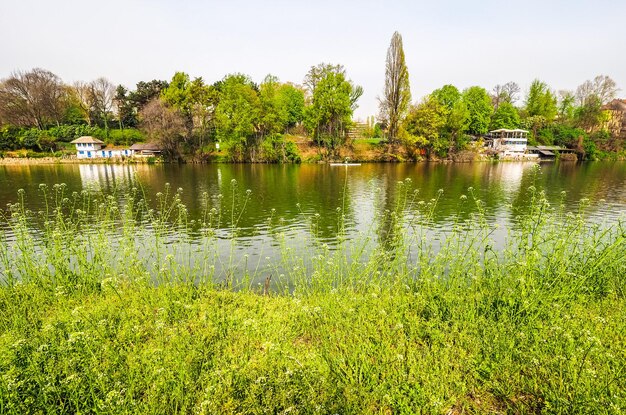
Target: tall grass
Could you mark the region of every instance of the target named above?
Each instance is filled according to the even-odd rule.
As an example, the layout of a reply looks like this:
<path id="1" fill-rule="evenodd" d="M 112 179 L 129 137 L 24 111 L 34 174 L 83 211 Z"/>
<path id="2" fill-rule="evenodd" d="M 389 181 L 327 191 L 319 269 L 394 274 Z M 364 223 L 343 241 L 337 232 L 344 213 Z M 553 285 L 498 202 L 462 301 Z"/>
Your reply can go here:
<path id="1" fill-rule="evenodd" d="M 228 198 L 203 196 L 203 212 L 192 218 L 181 200 L 181 189 L 164 188 L 151 205 L 140 187 L 113 196 L 91 191 L 68 194 L 65 185 L 39 188 L 45 209 L 31 213 L 23 190 L 4 215 L 0 246 L 0 413 L 437 413 L 623 413 L 626 409 L 626 303 L 626 225 L 619 220 L 610 225 L 597 225 L 585 219 L 586 201 L 572 213 L 561 203 L 551 205 L 540 190 L 530 188 L 531 200 L 509 232 L 505 245 L 496 248 L 491 225 L 471 188 L 458 205 L 473 212 L 468 220 L 457 219 L 447 230 L 434 230 L 432 223 L 438 200 L 422 201 L 408 181 L 400 183 L 393 209 L 376 206 L 377 218 L 368 230 L 356 235 L 347 228 L 343 205 L 337 209 L 337 243 L 330 244 L 317 236 L 319 216 L 300 212 L 307 228 L 298 249 L 273 212 L 267 222 L 268 235 L 280 246 L 280 256 L 239 256 L 239 223 L 255 196 L 233 184 Z"/>

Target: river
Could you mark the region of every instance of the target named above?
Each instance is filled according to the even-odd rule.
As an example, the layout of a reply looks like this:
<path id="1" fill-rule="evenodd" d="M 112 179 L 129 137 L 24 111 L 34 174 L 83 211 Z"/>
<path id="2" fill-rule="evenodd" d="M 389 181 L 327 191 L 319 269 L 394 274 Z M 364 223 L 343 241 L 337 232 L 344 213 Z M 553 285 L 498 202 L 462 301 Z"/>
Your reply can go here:
<path id="1" fill-rule="evenodd" d="M 44 202 L 39 190 L 40 184 L 66 184 L 66 194 L 88 190 L 112 195 L 121 202 L 130 188 L 140 188 L 153 207 L 157 205 L 156 193 L 182 189 L 181 199 L 192 219 L 199 219 L 207 208 L 215 207 L 226 213 L 219 227 L 225 256 L 233 217 L 237 216 L 236 254 L 258 259 L 276 256 L 278 242 L 274 236 L 277 230 L 288 236 L 288 242 L 298 247 L 307 238 L 333 246 L 336 242 L 339 228 L 349 237 L 372 232 L 377 243 L 383 243 L 388 230 L 380 221 L 385 211 L 394 211 L 405 194 L 413 204 L 402 205 L 408 209 L 437 200 L 428 228 L 444 232 L 454 224 L 467 219 L 477 209 L 474 200 L 478 199 L 488 223 L 499 225 L 492 235 L 496 245 L 502 243 L 519 215 L 528 204 L 531 187 L 544 191 L 548 200 L 553 204 L 564 203 L 566 210 L 577 211 L 581 199 L 588 199 L 586 210 L 589 220 L 612 223 L 626 214 L 626 162 L 580 163 L 485 162 L 462 164 L 419 163 L 385 164 L 365 164 L 358 166 L 227 164 L 193 165 L 124 165 L 106 164 L 8 165 L 0 166 L 0 205 L 5 212 L 3 227 L 6 233 L 6 205 L 18 201 L 18 189 L 25 189 L 25 206 L 33 211 L 42 210 Z"/>

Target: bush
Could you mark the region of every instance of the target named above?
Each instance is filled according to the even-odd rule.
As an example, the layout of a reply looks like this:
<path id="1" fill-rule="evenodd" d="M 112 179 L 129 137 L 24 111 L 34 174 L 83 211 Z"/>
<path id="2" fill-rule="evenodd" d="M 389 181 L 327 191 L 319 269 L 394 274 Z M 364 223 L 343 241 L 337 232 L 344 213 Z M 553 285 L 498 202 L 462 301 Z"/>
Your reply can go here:
<path id="1" fill-rule="evenodd" d="M 291 141 L 285 140 L 284 136 L 279 134 L 272 134 L 264 139 L 261 144 L 261 156 L 264 161 L 270 163 L 299 163 L 301 160 L 296 144 Z"/>
<path id="2" fill-rule="evenodd" d="M 107 141 L 115 145 L 122 145 L 129 146 L 137 142 L 144 142 L 144 136 L 142 132 L 136 129 L 132 128 L 128 128 L 121 130 L 109 130 L 109 136 Z"/>

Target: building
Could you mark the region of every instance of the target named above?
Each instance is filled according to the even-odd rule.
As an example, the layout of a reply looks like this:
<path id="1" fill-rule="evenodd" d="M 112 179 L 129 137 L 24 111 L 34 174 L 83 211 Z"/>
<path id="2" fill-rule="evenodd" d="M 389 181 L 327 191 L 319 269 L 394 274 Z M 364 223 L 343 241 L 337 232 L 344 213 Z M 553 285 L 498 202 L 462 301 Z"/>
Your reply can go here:
<path id="1" fill-rule="evenodd" d="M 104 142 L 96 138 L 89 136 L 83 136 L 73 141 L 70 143 L 75 144 L 77 152 L 77 159 L 102 158 L 125 157 L 132 157 L 132 151 L 127 148 L 114 147 L 106 146 Z"/>
<path id="2" fill-rule="evenodd" d="M 130 149 L 135 156 L 143 157 L 160 156 L 162 153 L 162 148 L 158 144 L 152 143 L 136 143 L 131 146 Z"/>
<path id="3" fill-rule="evenodd" d="M 79 159 L 111 158 L 122 157 L 129 157 L 136 156 L 141 157 L 156 156 L 160 156 L 162 152 L 161 148 L 157 145 L 153 143 L 141 143 L 133 144 L 130 148 L 124 147 L 107 146 L 104 142 L 96 138 L 89 136 L 84 136 L 70 142 L 76 146 L 78 160 Z"/>
<path id="4" fill-rule="evenodd" d="M 499 156 L 507 158 L 519 158 L 527 156 L 526 153 L 528 138 L 528 131 L 519 129 L 510 130 L 508 129 L 497 129 L 489 132 L 485 138 L 486 142 L 486 146 L 496 152 Z"/>
<path id="5" fill-rule="evenodd" d="M 96 138 L 89 136 L 83 136 L 72 141 L 71 144 L 75 144 L 77 152 L 77 158 L 96 158 L 96 152 L 100 150 L 105 146 L 104 142 Z"/>
<path id="6" fill-rule="evenodd" d="M 550 160 L 555 159 L 558 155 L 562 155 L 567 154 L 567 160 L 576 160 L 575 150 L 557 146 L 550 146 L 538 145 L 536 146 L 527 146 L 527 156 L 533 156 L 537 157 L 541 159 Z M 565 155 L 562 159 L 566 159 Z"/>
<path id="7" fill-rule="evenodd" d="M 615 99 L 601 107 L 603 111 L 608 112 L 608 118 L 605 124 L 605 127 L 613 137 L 622 137 L 626 138 L 626 99 Z"/>

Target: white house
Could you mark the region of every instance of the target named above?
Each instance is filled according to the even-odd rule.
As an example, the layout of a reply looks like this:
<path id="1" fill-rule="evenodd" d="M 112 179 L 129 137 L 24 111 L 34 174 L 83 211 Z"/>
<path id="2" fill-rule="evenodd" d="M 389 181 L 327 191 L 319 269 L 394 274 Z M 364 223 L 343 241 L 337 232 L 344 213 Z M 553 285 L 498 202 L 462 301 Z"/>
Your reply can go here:
<path id="1" fill-rule="evenodd" d="M 77 155 L 77 159 L 96 158 L 129 157 L 133 155 L 133 150 L 126 148 L 106 148 L 104 142 L 96 138 L 89 136 L 83 136 L 71 142 L 71 143 L 76 145 Z"/>
<path id="2" fill-rule="evenodd" d="M 496 130 L 490 131 L 487 137 L 489 145 L 493 150 L 497 152 L 503 157 L 521 158 L 522 157 L 538 157 L 535 155 L 525 154 L 527 149 L 528 135 L 528 131 L 519 129 L 510 130 L 506 129 L 500 129 Z"/>

